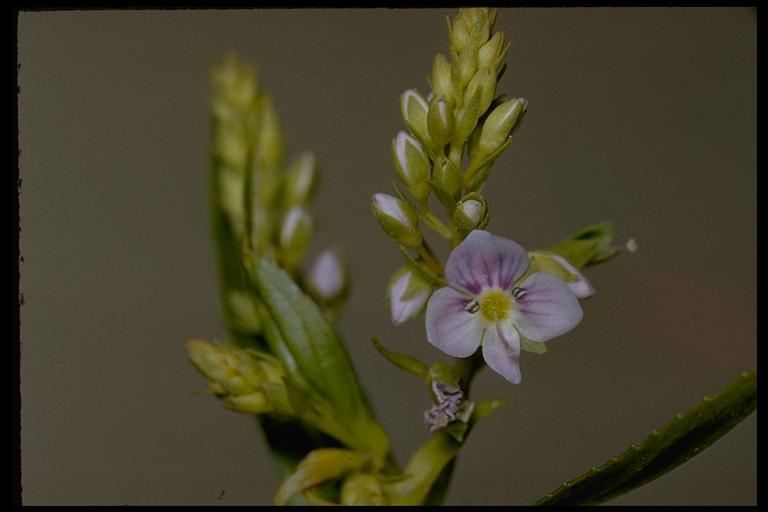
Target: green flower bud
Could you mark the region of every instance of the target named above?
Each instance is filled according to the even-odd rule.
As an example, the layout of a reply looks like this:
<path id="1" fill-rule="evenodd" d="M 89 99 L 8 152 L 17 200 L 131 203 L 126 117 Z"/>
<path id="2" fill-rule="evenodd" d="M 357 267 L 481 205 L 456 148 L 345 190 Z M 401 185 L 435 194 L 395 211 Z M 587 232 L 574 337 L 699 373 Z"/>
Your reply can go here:
<path id="1" fill-rule="evenodd" d="M 479 109 L 480 105 L 482 92 L 481 88 L 475 88 L 474 92 L 469 101 L 464 103 L 457 116 L 457 122 L 453 140 L 463 144 L 475 128 L 476 124 L 482 113 Z"/>
<path id="2" fill-rule="evenodd" d="M 467 9 L 467 18 L 471 28 L 470 30 L 470 34 L 473 44 L 478 47 L 486 43 L 490 35 L 492 20 L 491 14 L 492 10 L 488 8 L 474 8 L 470 9 Z M 492 17 L 495 18 L 495 13 Z"/>
<path id="3" fill-rule="evenodd" d="M 223 163 L 234 170 L 244 172 L 246 167 L 248 152 L 248 147 L 246 138 L 241 127 L 233 123 L 223 123 L 216 127 L 216 132 L 214 138 L 214 151 L 217 157 L 221 159 Z"/>
<path id="4" fill-rule="evenodd" d="M 501 147 L 514 130 L 518 127 L 527 108 L 527 100 L 521 98 L 517 98 L 503 103 L 493 110 L 484 123 L 478 144 L 478 152 L 484 156 L 490 155 Z"/>
<path id="5" fill-rule="evenodd" d="M 236 56 L 232 55 L 225 60 L 223 65 L 214 67 L 212 74 L 212 78 L 214 86 L 217 90 L 218 97 L 221 99 L 223 104 L 227 104 L 235 109 L 242 109 L 254 104 L 257 90 L 255 71 L 250 67 L 240 63 Z M 214 114 L 222 114 L 223 112 L 215 106 L 214 110 Z"/>
<path id="6" fill-rule="evenodd" d="M 428 129 L 433 143 L 437 148 L 441 148 L 450 141 L 454 127 L 455 122 L 454 115 L 454 105 L 443 98 L 435 96 L 430 102 L 428 116 Z"/>
<path id="7" fill-rule="evenodd" d="M 480 195 L 476 193 L 471 193 L 464 197 L 458 202 L 453 215 L 453 222 L 455 227 L 461 231 L 470 231 L 474 229 L 482 229 L 488 224 L 489 216 L 485 199 Z"/>
<path id="8" fill-rule="evenodd" d="M 289 264 L 294 264 L 300 261 L 311 239 L 313 228 L 311 216 L 303 207 L 295 206 L 288 211 L 283 220 L 280 231 L 279 238 L 279 243 L 284 257 Z"/>
<path id="9" fill-rule="evenodd" d="M 487 8 L 470 8 L 466 9 L 460 9 L 458 14 L 455 18 L 450 30 L 449 35 L 452 45 L 458 49 L 474 48 L 476 49 L 487 41 L 495 18 L 495 12 Z"/>
<path id="10" fill-rule="evenodd" d="M 449 24 L 449 38 L 451 46 L 457 50 L 465 48 L 471 44 L 470 32 L 466 22 L 466 16 L 465 9 L 461 9 L 458 14 L 454 19 L 452 24 Z"/>
<path id="11" fill-rule="evenodd" d="M 261 323 L 257 307 L 255 303 L 248 294 L 237 290 L 232 290 L 227 296 L 227 301 L 230 324 L 235 328 L 241 331 L 253 334 L 258 334 L 261 330 Z"/>
<path id="12" fill-rule="evenodd" d="M 271 98 L 265 95 L 261 100 L 260 105 L 261 114 L 258 129 L 258 134 L 256 154 L 257 163 L 261 167 L 269 169 L 280 167 L 282 162 L 284 146 L 282 134 L 277 114 Z"/>
<path id="13" fill-rule="evenodd" d="M 449 159 L 442 157 L 435 164 L 433 171 L 432 182 L 450 197 L 455 196 L 459 191 L 461 187 L 461 176 L 458 169 Z"/>
<path id="14" fill-rule="evenodd" d="M 341 489 L 341 505 L 356 505 L 360 506 L 371 505 L 389 505 L 388 501 L 383 491 L 381 484 L 375 475 L 366 473 L 354 473 L 345 479 Z"/>
<path id="15" fill-rule="evenodd" d="M 427 103 L 421 95 L 414 89 L 410 89 L 405 91 L 401 97 L 401 113 L 404 121 L 409 130 L 425 143 L 429 141 L 429 135 L 427 123 L 427 117 L 428 107 Z"/>
<path id="16" fill-rule="evenodd" d="M 468 103 L 473 96 L 479 89 L 480 93 L 480 99 L 478 107 L 479 115 L 482 115 L 489 107 L 493 99 L 495 93 L 497 80 L 495 72 L 487 68 L 480 68 L 472 79 L 467 87 L 464 100 Z"/>
<path id="17" fill-rule="evenodd" d="M 247 394 L 248 395 L 228 396 L 224 397 L 223 400 L 225 407 L 247 414 L 261 414 L 273 411 L 273 409 L 265 397 L 264 393 L 258 392 Z"/>
<path id="18" fill-rule="evenodd" d="M 244 176 L 240 173 L 227 167 L 223 167 L 217 174 L 218 186 L 218 199 L 221 208 L 227 216 L 235 232 L 239 234 L 245 230 L 245 223 L 244 190 L 245 185 Z"/>
<path id="19" fill-rule="evenodd" d="M 455 91 L 460 91 L 464 89 L 476 73 L 478 68 L 477 53 L 473 48 L 465 51 L 453 53 L 453 61 L 451 67 L 453 86 Z"/>
<path id="20" fill-rule="evenodd" d="M 502 32 L 498 32 L 486 43 L 479 49 L 478 56 L 479 66 L 482 68 L 487 68 L 496 71 L 503 58 L 504 50 L 504 36 Z"/>
<path id="21" fill-rule="evenodd" d="M 318 181 L 318 174 L 314 155 L 310 153 L 305 153 L 290 166 L 287 172 L 285 187 L 285 202 L 286 206 L 305 205 L 310 201 L 315 191 Z"/>
<path id="22" fill-rule="evenodd" d="M 417 214 L 408 203 L 389 195 L 381 193 L 373 194 L 372 209 L 375 217 L 385 232 L 391 237 L 406 247 L 415 248 L 420 246 L 422 242 L 422 235 L 419 227 Z"/>
<path id="23" fill-rule="evenodd" d="M 431 78 L 431 84 L 432 90 L 435 96 L 442 97 L 449 101 L 454 101 L 454 93 L 453 84 L 451 76 L 451 65 L 443 54 L 437 54 L 434 61 Z"/>
<path id="24" fill-rule="evenodd" d="M 404 131 L 400 131 L 392 143 L 393 159 L 397 174 L 406 186 L 413 196 L 420 200 L 425 199 L 429 194 L 430 190 L 428 182 L 430 175 L 430 162 L 421 144 L 414 138 Z"/>
<path id="25" fill-rule="evenodd" d="M 232 351 L 225 345 L 209 343 L 198 339 L 193 339 L 188 341 L 186 345 L 188 357 L 200 372 L 210 380 L 217 383 L 226 394 L 246 394 L 253 391 L 253 387 L 243 379 L 238 370 L 241 366 L 241 360 L 236 352 Z"/>

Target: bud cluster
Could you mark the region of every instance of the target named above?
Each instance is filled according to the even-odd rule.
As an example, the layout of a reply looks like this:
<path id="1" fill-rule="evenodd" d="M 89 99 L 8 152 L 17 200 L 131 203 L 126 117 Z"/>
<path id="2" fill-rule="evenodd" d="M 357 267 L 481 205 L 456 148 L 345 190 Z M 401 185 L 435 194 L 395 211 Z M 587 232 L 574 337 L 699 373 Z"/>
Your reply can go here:
<path id="1" fill-rule="evenodd" d="M 295 413 L 289 401 L 284 369 L 279 361 L 270 355 L 258 351 L 241 348 L 228 343 L 213 343 L 191 338 L 186 344 L 187 354 L 192 363 L 208 380 L 209 390 L 219 397 L 227 408 L 247 414 L 256 414 L 273 413 L 294 416 Z"/>
<path id="2" fill-rule="evenodd" d="M 416 252 L 408 262 L 423 266 L 437 282 L 442 276 L 442 265 L 436 261 L 423 236 L 422 225 L 431 229 L 455 246 L 474 229 L 483 229 L 489 222 L 488 205 L 481 191 L 494 162 L 510 143 L 510 137 L 520 125 L 527 107 L 527 100 L 495 98 L 497 82 L 505 67 L 504 59 L 510 47 L 501 32 L 492 32 L 497 10 L 486 8 L 461 9 L 456 17 L 449 22 L 450 59 L 442 54 L 436 55 L 428 81 L 432 92 L 425 97 L 414 89 L 405 90 L 400 99 L 400 109 L 406 130 L 399 131 L 391 143 L 394 171 L 412 200 L 397 188 L 397 197 L 379 193 L 373 195 L 372 211 L 383 230 L 399 244 L 401 249 Z M 429 198 L 432 193 L 444 208 L 447 220 L 443 220 L 431 210 Z M 404 300 L 399 308 L 392 307 L 394 323 L 400 323 L 404 311 L 411 313 Z M 397 280 L 391 280 L 388 290 L 389 298 L 400 296 L 393 287 Z"/>

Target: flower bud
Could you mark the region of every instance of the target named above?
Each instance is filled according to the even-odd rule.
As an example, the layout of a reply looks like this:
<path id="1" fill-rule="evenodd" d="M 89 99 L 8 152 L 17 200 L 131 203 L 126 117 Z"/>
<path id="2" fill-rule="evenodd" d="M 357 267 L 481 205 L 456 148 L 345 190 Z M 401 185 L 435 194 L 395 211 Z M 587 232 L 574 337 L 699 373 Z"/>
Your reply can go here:
<path id="1" fill-rule="evenodd" d="M 471 44 L 470 32 L 466 22 L 466 16 L 463 8 L 455 18 L 454 17 L 453 23 L 449 23 L 449 38 L 451 46 L 457 50 L 465 48 Z"/>
<path id="2" fill-rule="evenodd" d="M 227 396 L 222 399 L 225 406 L 230 409 L 247 414 L 261 414 L 273 411 L 273 409 L 262 392 L 257 392 L 245 395 Z"/>
<path id="3" fill-rule="evenodd" d="M 401 97 L 401 113 L 404 121 L 409 130 L 417 136 L 421 140 L 425 142 L 429 141 L 429 135 L 427 123 L 428 104 L 419 94 L 415 89 L 407 89 Z"/>
<path id="4" fill-rule="evenodd" d="M 241 172 L 245 171 L 248 154 L 248 148 L 245 136 L 241 127 L 231 123 L 223 123 L 216 127 L 214 149 L 217 156 L 222 160 L 224 164 L 233 169 Z"/>
<path id="5" fill-rule="evenodd" d="M 239 372 L 242 365 L 242 361 L 237 352 L 226 345 L 210 343 L 196 339 L 192 339 L 185 343 L 189 359 L 202 374 L 211 381 L 216 382 L 225 393 L 238 394 L 252 393 L 254 386 L 260 385 L 262 381 L 256 373 L 255 379 L 252 371 L 248 372 L 249 378 L 247 382 Z"/>
<path id="6" fill-rule="evenodd" d="M 436 148 L 441 148 L 450 141 L 455 123 L 452 103 L 448 102 L 442 97 L 433 97 L 429 105 L 428 120 L 428 127 L 432 142 Z"/>
<path id="7" fill-rule="evenodd" d="M 433 170 L 433 174 L 432 179 L 433 183 L 449 196 L 453 197 L 458 193 L 461 187 L 461 176 L 455 165 L 448 159 L 443 157 L 438 159 Z"/>
<path id="8" fill-rule="evenodd" d="M 474 8 L 470 9 L 467 9 L 467 16 L 470 28 L 470 35 L 474 46 L 479 47 L 486 43 L 490 35 L 491 27 L 495 14 L 495 12 L 492 17 L 492 9 L 486 8 Z"/>
<path id="9" fill-rule="evenodd" d="M 504 36 L 502 32 L 498 32 L 486 43 L 479 49 L 478 58 L 479 67 L 491 69 L 495 72 L 498 68 L 504 52 Z"/>
<path id="10" fill-rule="evenodd" d="M 385 232 L 391 237 L 401 244 L 407 247 L 414 248 L 419 247 L 422 242 L 422 235 L 419 226 L 417 213 L 414 210 L 408 203 L 392 196 L 381 193 L 373 194 L 372 209 L 375 217 Z"/>
<path id="11" fill-rule="evenodd" d="M 239 62 L 236 56 L 230 55 L 223 64 L 214 68 L 212 75 L 212 81 L 217 90 L 217 95 L 222 101 L 235 109 L 241 109 L 246 108 L 255 102 L 257 89 L 255 71 L 250 67 Z M 222 113 L 218 108 L 214 108 L 214 114 Z"/>
<path id="12" fill-rule="evenodd" d="M 596 291 L 589 281 L 578 269 L 565 258 L 557 254 L 546 251 L 534 251 L 529 254 L 530 260 L 530 264 L 535 271 L 546 272 L 556 276 L 565 281 L 569 288 L 577 297 L 582 299 L 590 297 L 596 294 Z"/>
<path id="13" fill-rule="evenodd" d="M 451 65 L 443 54 L 437 54 L 434 61 L 431 78 L 431 84 L 432 90 L 435 96 L 441 96 L 450 101 L 454 101 L 454 93 L 453 84 L 451 76 Z"/>
<path id="14" fill-rule="evenodd" d="M 429 160 L 421 144 L 414 138 L 404 131 L 400 131 L 392 143 L 393 157 L 396 172 L 413 196 L 420 200 L 425 199 L 429 194 L 430 190 L 428 182 L 430 175 L 430 165 Z"/>
<path id="15" fill-rule="evenodd" d="M 519 98 L 504 102 L 493 110 L 484 123 L 478 145 L 479 153 L 486 156 L 493 153 L 504 144 L 511 133 L 518 127 L 527 108 L 527 100 Z"/>
<path id="16" fill-rule="evenodd" d="M 464 89 L 476 73 L 478 68 L 477 52 L 473 49 L 469 49 L 465 51 L 454 52 L 451 67 L 452 80 L 454 89 L 457 93 Z"/>
<path id="17" fill-rule="evenodd" d="M 324 301 L 329 302 L 343 295 L 346 287 L 346 272 L 341 259 L 337 253 L 331 249 L 326 249 L 315 259 L 307 278 L 307 282 L 309 287 L 315 295 Z"/>
<path id="18" fill-rule="evenodd" d="M 279 167 L 282 161 L 283 155 L 283 139 L 278 117 L 271 98 L 265 95 L 260 102 L 260 121 L 258 125 L 258 134 L 256 154 L 257 163 L 261 167 L 269 169 Z"/>
<path id="19" fill-rule="evenodd" d="M 245 183 L 243 175 L 228 167 L 223 167 L 217 175 L 218 187 L 218 199 L 220 208 L 224 211 L 227 216 L 234 231 L 239 234 L 243 232 L 245 228 L 245 214 L 244 197 Z"/>
<path id="20" fill-rule="evenodd" d="M 287 206 L 304 205 L 310 201 L 316 188 L 318 180 L 318 174 L 314 155 L 310 153 L 305 153 L 290 166 L 287 172 L 285 188 L 285 202 Z"/>
<path id="21" fill-rule="evenodd" d="M 432 289 L 431 285 L 420 276 L 409 266 L 403 266 L 395 272 L 390 280 L 387 290 L 390 304 L 390 310 L 392 322 L 396 326 L 401 324 L 420 313 L 427 301 L 431 293 Z"/>
<path id="22" fill-rule="evenodd" d="M 486 112 L 492 102 L 495 93 L 497 80 L 495 72 L 487 68 L 481 68 L 476 73 L 467 87 L 464 99 L 465 103 L 469 102 L 479 89 L 480 95 L 478 110 L 479 116 Z"/>
<path id="23" fill-rule="evenodd" d="M 232 326 L 238 330 L 252 334 L 258 334 L 261 330 L 261 322 L 256 304 L 247 293 L 236 290 L 232 290 L 227 295 L 227 299 L 229 322 Z"/>
<path id="24" fill-rule="evenodd" d="M 308 245 L 312 235 L 312 220 L 308 212 L 303 208 L 299 206 L 293 206 L 285 216 L 282 223 L 279 236 L 280 247 L 287 259 L 292 262 L 300 261 L 305 249 Z"/>
<path id="25" fill-rule="evenodd" d="M 462 105 L 457 114 L 457 121 L 454 136 L 454 140 L 463 144 L 475 128 L 476 124 L 482 113 L 479 110 L 481 100 L 482 90 L 476 87 L 471 98 Z"/>
<path id="26" fill-rule="evenodd" d="M 453 214 L 453 222 L 455 227 L 461 231 L 470 231 L 474 229 L 481 229 L 486 226 L 489 220 L 486 201 L 480 194 L 475 193 L 471 193 L 458 202 Z"/>

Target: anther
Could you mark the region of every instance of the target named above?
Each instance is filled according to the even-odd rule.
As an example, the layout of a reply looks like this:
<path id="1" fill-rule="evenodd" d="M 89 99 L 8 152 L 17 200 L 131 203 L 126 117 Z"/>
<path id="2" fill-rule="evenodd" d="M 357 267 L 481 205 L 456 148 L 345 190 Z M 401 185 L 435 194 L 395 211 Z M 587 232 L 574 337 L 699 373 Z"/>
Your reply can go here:
<path id="1" fill-rule="evenodd" d="M 511 293 L 512 297 L 518 300 L 522 299 L 527 293 L 527 292 L 524 288 L 518 287 L 516 287 L 512 289 Z"/>
<path id="2" fill-rule="evenodd" d="M 465 310 L 470 313 L 473 314 L 479 311 L 480 307 L 479 301 L 475 300 L 470 301 L 465 307 Z"/>

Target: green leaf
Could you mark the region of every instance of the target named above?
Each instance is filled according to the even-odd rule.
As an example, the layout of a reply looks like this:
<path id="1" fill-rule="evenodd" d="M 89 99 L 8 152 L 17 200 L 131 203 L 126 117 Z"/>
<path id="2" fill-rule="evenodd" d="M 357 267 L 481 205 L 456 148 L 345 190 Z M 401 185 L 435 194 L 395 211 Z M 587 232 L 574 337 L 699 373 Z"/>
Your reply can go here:
<path id="1" fill-rule="evenodd" d="M 325 399 L 335 409 L 336 420 L 352 434 L 352 439 L 342 439 L 351 447 L 371 452 L 383 458 L 388 453 L 388 440 L 385 432 L 374 418 L 360 386 L 348 355 L 342 344 L 314 302 L 297 287 L 286 273 L 265 258 L 254 258 L 249 266 L 251 279 L 273 323 L 265 318 L 264 325 L 265 334 L 272 350 L 284 363 L 289 375 L 301 389 L 310 389 Z"/>
<path id="2" fill-rule="evenodd" d="M 574 265 L 579 268 L 604 262 L 618 255 L 620 251 L 611 246 L 613 235 L 613 225 L 611 221 L 606 221 L 586 226 L 567 239 L 554 246 L 549 250 L 564 257 Z"/>
<path id="3" fill-rule="evenodd" d="M 389 484 L 384 485 L 385 493 L 388 497 L 391 504 L 396 505 L 419 505 L 425 499 L 433 485 L 440 475 L 444 467 L 450 463 L 458 453 L 462 444 L 446 432 L 442 431 L 435 434 L 413 455 L 404 471 L 408 478 Z"/>
<path id="4" fill-rule="evenodd" d="M 424 363 L 413 357 L 406 354 L 402 354 L 391 351 L 385 347 L 377 336 L 372 336 L 372 341 L 376 349 L 382 356 L 394 365 L 425 380 L 429 378 L 429 369 Z"/>
<path id="5" fill-rule="evenodd" d="M 275 496 L 274 501 L 275 505 L 284 505 L 295 495 L 330 480 L 335 480 L 351 472 L 361 468 L 365 462 L 363 457 L 358 453 L 348 450 L 333 448 L 320 448 L 309 453 L 296 467 L 295 471 L 283 481 Z"/>
<path id="6" fill-rule="evenodd" d="M 537 505 L 561 506 L 566 505 L 593 505 L 602 503 L 639 487 L 670 471 L 695 456 L 730 430 L 756 409 L 756 370 L 743 373 L 715 396 L 707 397 L 686 412 L 681 414 L 660 429 L 654 431 L 640 445 L 633 445 L 620 455 L 561 486 L 536 502 Z"/>

